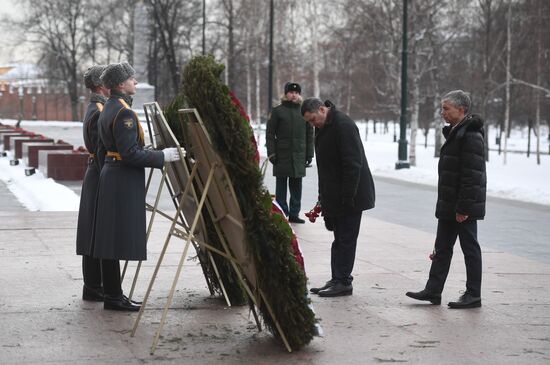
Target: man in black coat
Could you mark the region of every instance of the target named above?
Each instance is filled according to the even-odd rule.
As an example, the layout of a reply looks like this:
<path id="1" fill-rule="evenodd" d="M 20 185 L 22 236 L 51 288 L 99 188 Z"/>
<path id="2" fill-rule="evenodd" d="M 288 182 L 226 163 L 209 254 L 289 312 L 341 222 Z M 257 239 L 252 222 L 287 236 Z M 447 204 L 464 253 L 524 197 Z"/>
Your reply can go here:
<path id="1" fill-rule="evenodd" d="M 84 74 L 84 85 L 92 92 L 83 123 L 83 137 L 85 145 L 90 155 L 86 172 L 83 180 L 78 220 L 76 244 L 76 255 L 82 255 L 82 267 L 84 284 L 82 298 L 91 301 L 103 301 L 103 292 L 99 259 L 92 257 L 92 241 L 93 225 L 95 214 L 97 190 L 101 168 L 96 155 L 98 148 L 99 137 L 98 132 L 98 119 L 109 94 L 109 90 L 101 84 L 100 77 L 105 67 L 104 65 L 97 65 L 89 68 Z"/>
<path id="2" fill-rule="evenodd" d="M 455 242 L 458 235 L 465 260 L 466 270 L 466 291 L 457 301 L 448 303 L 449 308 L 472 308 L 481 306 L 481 287 L 482 265 L 481 251 L 477 238 L 477 220 L 483 219 L 485 215 L 486 187 L 486 171 L 484 151 L 484 138 L 483 121 L 479 116 L 470 114 L 471 102 L 469 96 L 460 89 L 448 93 L 442 99 L 442 118 L 451 125 L 442 128 L 446 141 L 441 148 L 438 170 L 439 176 L 436 215 L 438 219 L 437 233 L 429 278 L 424 290 L 417 292 L 406 292 L 407 296 L 419 300 L 429 301 L 434 304 L 440 304 L 441 296 L 450 266 Z"/>
<path id="3" fill-rule="evenodd" d="M 163 163 L 180 160 L 180 152 L 175 148 L 167 148 L 162 151 L 144 150 L 144 133 L 136 113 L 131 109 L 132 97 L 135 93 L 137 82 L 134 76 L 135 70 L 127 63 L 109 64 L 103 72 L 100 79 L 104 86 L 110 89 L 110 96 L 99 119 L 99 135 L 106 153 L 103 167 L 100 175 L 93 243 L 93 256 L 101 259 L 104 293 L 104 309 L 131 311 L 139 311 L 139 307 L 122 294 L 119 260 L 146 260 L 145 167 L 163 168 Z"/>
<path id="4" fill-rule="evenodd" d="M 315 128 L 315 152 L 318 171 L 319 189 L 319 200 L 327 229 L 333 231 L 334 239 L 331 249 L 331 267 L 332 277 L 323 287 L 313 288 L 309 291 L 323 297 L 351 295 L 353 290 L 352 283 L 353 278 L 351 274 L 353 269 L 358 235 L 363 211 L 373 208 L 375 204 L 375 188 L 357 126 L 347 115 L 340 111 L 329 101 L 323 102 L 317 98 L 308 98 L 302 103 L 301 112 L 305 120 Z"/>

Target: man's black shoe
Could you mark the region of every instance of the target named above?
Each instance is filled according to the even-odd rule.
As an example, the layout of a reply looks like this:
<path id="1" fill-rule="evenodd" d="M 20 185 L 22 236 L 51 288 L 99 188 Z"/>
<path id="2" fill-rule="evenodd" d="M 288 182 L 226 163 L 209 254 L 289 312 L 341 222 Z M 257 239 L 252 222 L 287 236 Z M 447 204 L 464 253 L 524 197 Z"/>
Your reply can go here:
<path id="1" fill-rule="evenodd" d="M 310 288 L 310 292 L 314 294 L 318 294 L 320 291 L 325 290 L 334 285 L 334 281 L 332 279 L 328 281 L 327 281 L 324 286 L 315 288 Z"/>
<path id="2" fill-rule="evenodd" d="M 424 289 L 424 290 L 417 292 L 407 292 L 406 295 L 407 296 L 414 299 L 424 301 L 430 301 L 432 304 L 439 305 L 441 304 L 441 294 L 433 293 L 429 292 Z"/>
<path id="3" fill-rule="evenodd" d="M 91 301 L 102 302 L 104 299 L 103 289 L 102 287 L 96 288 L 92 288 L 86 285 L 83 286 L 83 290 L 82 299 L 85 301 Z"/>
<path id="4" fill-rule="evenodd" d="M 318 294 L 321 297 L 332 297 L 345 296 L 352 295 L 353 289 L 353 288 L 352 284 L 346 285 L 343 284 L 339 282 L 336 282 L 335 284 L 324 290 L 319 291 Z"/>
<path id="5" fill-rule="evenodd" d="M 104 309 L 108 310 L 127 311 L 139 311 L 140 305 L 133 304 L 126 296 L 121 295 L 117 297 L 112 297 L 105 295 L 104 304 Z"/>
<path id="6" fill-rule="evenodd" d="M 481 307 L 481 298 L 476 296 L 470 295 L 472 294 L 465 292 L 457 301 L 448 303 L 449 308 L 454 309 L 459 309 L 474 308 Z"/>
<path id="7" fill-rule="evenodd" d="M 290 216 L 289 218 L 289 222 L 293 223 L 297 223 L 301 224 L 305 223 L 305 220 L 301 219 L 302 218 Z"/>
<path id="8" fill-rule="evenodd" d="M 131 303 L 137 305 L 141 305 L 142 303 L 141 301 L 131 300 L 127 297 L 124 295 L 123 295 L 126 299 L 131 301 Z"/>

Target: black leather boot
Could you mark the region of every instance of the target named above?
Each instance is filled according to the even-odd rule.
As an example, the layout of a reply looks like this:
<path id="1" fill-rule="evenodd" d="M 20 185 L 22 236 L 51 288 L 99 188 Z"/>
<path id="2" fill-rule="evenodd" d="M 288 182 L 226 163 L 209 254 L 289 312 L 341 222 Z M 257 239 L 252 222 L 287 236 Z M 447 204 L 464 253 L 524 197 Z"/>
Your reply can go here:
<path id="1" fill-rule="evenodd" d="M 310 288 L 310 292 L 314 294 L 318 294 L 319 292 L 319 291 L 327 289 L 333 285 L 334 285 L 334 283 L 332 279 L 328 281 L 327 281 L 324 286 L 320 287 L 312 288 Z"/>
<path id="2" fill-rule="evenodd" d="M 318 294 L 321 297 L 332 297 L 345 296 L 352 295 L 353 289 L 352 283 L 347 285 L 337 282 L 335 284 L 324 290 L 319 291 Z"/>
<path id="3" fill-rule="evenodd" d="M 93 301 L 100 302 L 104 300 L 104 296 L 103 289 L 102 287 L 97 288 L 93 288 L 86 285 L 83 286 L 83 290 L 82 299 L 85 301 Z"/>
<path id="4" fill-rule="evenodd" d="M 428 301 L 432 303 L 432 304 L 439 305 L 441 304 L 441 294 L 429 292 L 424 289 L 424 290 L 417 292 L 407 292 L 406 295 L 407 296 L 414 299 L 422 301 Z"/>
<path id="5" fill-rule="evenodd" d="M 302 219 L 296 216 L 297 217 L 291 216 L 290 216 L 288 220 L 289 220 L 289 222 L 293 223 L 304 224 L 305 222 L 306 221 Z"/>
<path id="6" fill-rule="evenodd" d="M 108 310 L 125 311 L 139 311 L 140 305 L 135 304 L 130 301 L 126 296 L 122 295 L 115 297 L 105 295 L 104 300 L 104 309 Z"/>
<path id="7" fill-rule="evenodd" d="M 481 307 L 481 298 L 477 296 L 473 296 L 473 295 L 467 292 L 466 292 L 456 301 L 448 303 L 449 308 L 454 309 L 461 309 L 474 308 Z"/>

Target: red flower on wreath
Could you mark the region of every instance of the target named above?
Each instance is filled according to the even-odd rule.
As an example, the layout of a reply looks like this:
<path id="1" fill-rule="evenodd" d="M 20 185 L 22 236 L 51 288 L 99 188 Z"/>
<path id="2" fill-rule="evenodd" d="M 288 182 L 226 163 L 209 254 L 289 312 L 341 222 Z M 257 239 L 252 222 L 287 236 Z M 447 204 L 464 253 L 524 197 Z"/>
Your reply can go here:
<path id="1" fill-rule="evenodd" d="M 232 91 L 229 90 L 229 95 L 231 99 L 232 103 L 237 109 L 242 117 L 247 121 L 251 131 L 251 137 L 250 139 L 255 151 L 254 161 L 259 164 L 260 160 L 260 155 L 258 149 L 257 142 L 250 126 L 250 119 L 245 110 L 242 104 Z M 304 260 L 301 252 L 299 246 L 297 238 L 294 232 L 292 230 L 291 243 L 290 241 L 291 246 L 295 259 L 297 263 L 305 274 Z M 272 202 L 272 208 L 271 210 L 272 214 L 278 214 L 285 218 L 283 211 L 279 208 L 275 202 Z"/>
<path id="2" fill-rule="evenodd" d="M 232 103 L 237 109 L 242 117 L 247 121 L 251 131 L 251 137 L 250 139 L 255 151 L 254 161 L 259 164 L 260 160 L 260 155 L 258 149 L 257 142 L 254 136 L 254 134 L 251 127 L 250 126 L 250 119 L 245 110 L 241 102 L 231 90 L 229 90 L 229 95 L 231 99 Z"/>

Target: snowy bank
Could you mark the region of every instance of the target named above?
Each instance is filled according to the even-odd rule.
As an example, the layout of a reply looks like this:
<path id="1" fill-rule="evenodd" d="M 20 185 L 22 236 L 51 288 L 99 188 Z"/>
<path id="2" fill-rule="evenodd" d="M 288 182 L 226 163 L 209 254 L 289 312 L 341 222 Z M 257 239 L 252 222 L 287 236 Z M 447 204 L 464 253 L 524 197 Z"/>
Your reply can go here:
<path id="1" fill-rule="evenodd" d="M 507 164 L 503 164 L 503 156 L 492 150 L 487 164 L 488 194 L 492 196 L 546 205 L 550 205 L 550 191 L 547 187 L 550 176 L 550 155 L 541 155 L 541 165 L 536 165 L 536 157 L 533 153 L 528 159 L 525 154 L 507 153 Z M 438 159 L 434 158 L 433 129 L 428 133 L 428 147 L 424 148 L 424 136 L 419 132 L 416 149 L 417 159 L 416 166 L 407 169 L 395 170 L 395 164 L 397 160 L 397 143 L 393 142 L 393 128 L 391 124 L 388 133 L 373 133 L 373 125 L 369 122 L 369 133 L 366 135 L 366 123 L 358 123 L 370 167 L 375 176 L 387 177 L 410 182 L 435 186 L 437 185 L 437 169 Z M 25 165 L 9 166 L 10 157 L 2 157 L 0 161 L 0 179 L 8 184 L 10 191 L 30 210 L 78 210 L 79 197 L 73 191 L 51 179 L 46 179 L 40 172 L 28 177 L 24 174 Z M 64 139 L 76 144 L 81 144 L 82 126 L 81 122 L 63 122 L 23 121 L 22 127 L 31 131 L 38 131 L 55 139 Z M 508 145 L 513 149 L 526 149 L 527 139 L 525 130 L 513 130 Z M 259 137 L 259 147 L 261 156 L 266 158 L 265 125 L 254 133 Z M 541 150 L 548 151 L 548 140 L 544 137 L 541 141 Z M 494 128 L 489 137 L 490 147 L 495 149 Z M 14 120 L 0 120 L 4 124 L 15 124 Z M 542 135 L 547 135 L 546 128 Z"/>
<path id="2" fill-rule="evenodd" d="M 35 174 L 31 176 L 25 176 L 25 170 L 26 166 L 22 163 L 16 166 L 12 166 L 8 163 L 13 157 L 12 153 L 8 152 L 8 157 L 0 157 L 0 179 L 6 184 L 8 188 L 25 207 L 31 211 L 77 211 L 79 207 L 80 197 L 67 187 L 54 181 L 52 178 L 45 178 L 43 174 L 37 170 Z"/>

